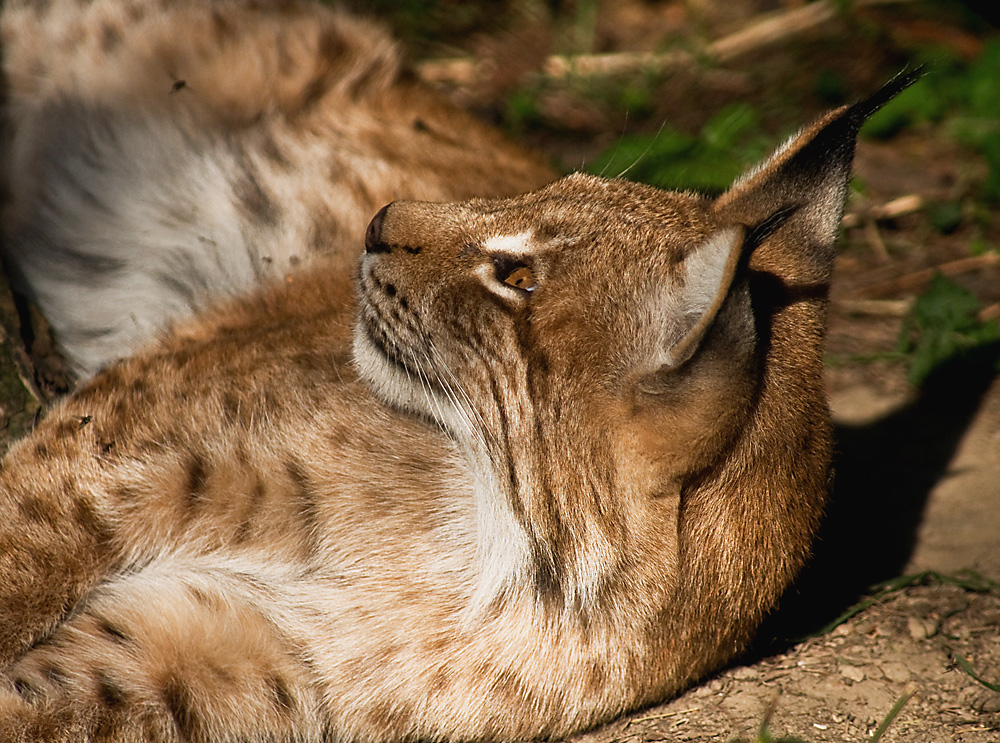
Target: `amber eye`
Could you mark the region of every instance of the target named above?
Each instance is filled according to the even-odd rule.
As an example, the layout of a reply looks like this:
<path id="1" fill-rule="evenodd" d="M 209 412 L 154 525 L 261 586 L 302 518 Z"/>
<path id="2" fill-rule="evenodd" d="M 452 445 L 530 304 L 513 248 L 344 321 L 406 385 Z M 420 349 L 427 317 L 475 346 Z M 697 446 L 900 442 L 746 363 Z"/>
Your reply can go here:
<path id="1" fill-rule="evenodd" d="M 492 262 L 497 280 L 516 289 L 528 292 L 534 291 L 536 284 L 534 274 L 530 267 L 524 263 L 508 255 L 499 254 L 492 257 Z"/>

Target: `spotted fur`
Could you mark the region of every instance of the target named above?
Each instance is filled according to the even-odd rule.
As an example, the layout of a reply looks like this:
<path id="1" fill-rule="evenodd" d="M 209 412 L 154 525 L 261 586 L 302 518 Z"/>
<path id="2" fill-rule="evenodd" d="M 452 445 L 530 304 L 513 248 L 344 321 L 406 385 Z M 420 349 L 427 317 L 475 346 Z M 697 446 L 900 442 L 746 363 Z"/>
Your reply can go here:
<path id="1" fill-rule="evenodd" d="M 541 185 L 552 177 L 548 169 L 479 122 L 427 91 L 408 71 L 390 37 L 379 26 L 317 4 L 303 1 L 9 0 L 0 17 L 8 126 L 13 133 L 1 169 L 11 195 L 3 213 L 3 253 L 20 290 L 42 306 L 74 371 L 85 377 L 134 349 L 143 340 L 226 293 L 238 293 L 321 257 L 345 273 L 355 261 L 357 238 L 373 212 L 393 198 L 453 199 L 514 193 Z"/>

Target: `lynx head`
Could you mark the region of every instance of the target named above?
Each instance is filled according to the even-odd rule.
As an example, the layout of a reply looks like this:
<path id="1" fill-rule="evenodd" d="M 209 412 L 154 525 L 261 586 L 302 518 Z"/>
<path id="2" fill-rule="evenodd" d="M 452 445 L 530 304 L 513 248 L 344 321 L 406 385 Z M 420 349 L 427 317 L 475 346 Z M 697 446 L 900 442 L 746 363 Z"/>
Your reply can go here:
<path id="1" fill-rule="evenodd" d="M 641 535 L 651 501 L 677 504 L 686 486 L 709 472 L 723 480 L 729 464 L 752 477 L 754 437 L 764 425 L 779 429 L 784 440 L 769 442 L 795 452 L 811 441 L 815 452 L 802 466 L 826 473 L 830 456 L 820 378 L 825 299 L 858 127 L 871 112 L 912 79 L 897 79 L 872 100 L 831 113 L 795 137 L 717 200 L 577 174 L 521 197 L 450 204 L 395 202 L 382 209 L 369 226 L 360 273 L 360 317 L 354 351 L 360 372 L 387 403 L 433 420 L 466 449 L 512 512 L 527 563 L 548 565 L 550 582 L 559 580 L 559 555 L 595 576 L 608 546 L 586 524 L 605 518 Z"/>
<path id="2" fill-rule="evenodd" d="M 361 277 L 363 302 L 355 352 L 366 376 L 389 403 L 431 417 L 456 437 L 534 438 L 537 426 L 573 426 L 579 431 L 611 431 L 649 411 L 673 419 L 672 427 L 696 428 L 729 416 L 728 403 L 720 411 L 707 408 L 734 395 L 718 386 L 742 387 L 752 380 L 756 345 L 745 281 L 739 274 L 746 227 L 716 219 L 710 202 L 691 196 L 660 192 L 649 187 L 576 174 L 522 197 L 455 204 L 392 203 L 372 221 Z M 704 425 L 689 419 L 706 417 Z"/>

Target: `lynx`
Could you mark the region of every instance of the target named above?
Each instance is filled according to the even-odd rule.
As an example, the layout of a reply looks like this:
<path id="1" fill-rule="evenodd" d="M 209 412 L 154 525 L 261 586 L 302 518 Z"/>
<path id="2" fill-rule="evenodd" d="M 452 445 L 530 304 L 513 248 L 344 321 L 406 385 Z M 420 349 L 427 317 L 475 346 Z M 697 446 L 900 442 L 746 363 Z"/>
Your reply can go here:
<path id="1" fill-rule="evenodd" d="M 564 736 L 679 692 L 739 653 L 808 557 L 830 477 L 830 428 L 821 379 L 825 300 L 857 131 L 867 116 L 914 78 L 900 76 L 870 100 L 831 112 L 797 135 L 717 200 L 577 174 L 521 195 L 501 196 L 547 177 L 545 168 L 400 74 L 373 27 L 319 6 L 227 3 L 216 5 L 54 1 L 36 6 L 9 2 L 3 13 L 11 140 L 7 251 L 21 282 L 48 315 L 83 380 L 4 460 L 0 478 L 0 735 L 2 741 L 415 741 L 521 740 Z M 58 52 L 34 58 L 31 39 L 52 37 Z M 374 33 L 375 49 L 350 39 Z"/>

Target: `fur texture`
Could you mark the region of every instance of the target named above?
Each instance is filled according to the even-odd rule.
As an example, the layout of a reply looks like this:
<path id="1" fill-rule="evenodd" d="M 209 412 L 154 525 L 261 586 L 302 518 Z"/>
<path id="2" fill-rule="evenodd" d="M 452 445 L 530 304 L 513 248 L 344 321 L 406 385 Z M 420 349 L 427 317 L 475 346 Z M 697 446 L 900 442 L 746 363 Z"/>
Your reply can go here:
<path id="1" fill-rule="evenodd" d="M 361 213 L 392 194 L 514 190 L 545 169 L 395 73 L 375 47 L 365 76 L 317 38 L 354 38 L 358 22 L 313 6 L 224 3 L 217 7 L 100 1 L 83 6 L 56 0 L 36 6 L 9 2 L 3 11 L 13 140 L 10 254 L 47 314 L 76 306 L 80 324 L 134 310 L 151 328 L 196 309 L 196 314 L 86 382 L 7 455 L 0 474 L 0 739 L 7 741 L 469 741 L 561 737 L 676 692 L 734 656 L 806 560 L 830 477 L 830 427 L 821 382 L 825 298 L 857 128 L 877 104 L 909 81 L 896 81 L 876 101 L 835 111 L 805 131 L 716 201 L 577 174 L 522 196 L 441 203 L 394 201 L 370 221 L 358 269 L 346 268 L 361 249 Z M 79 65 L 33 57 L 12 28 L 72 38 Z M 127 351 L 130 339 L 117 333 L 92 356 L 68 324 L 59 332 L 84 373 Z M 140 45 L 94 20 L 132 17 Z M 159 69 L 168 89 L 134 87 L 132 79 Z M 83 303 L 68 288 L 87 291 L 106 282 L 119 288 Z M 265 253 L 284 280 L 271 282 L 254 268 Z M 255 291 L 204 307 L 208 299 L 256 283 Z M 106 87 L 88 85 L 90 62 L 107 72 Z M 310 244 L 331 257 L 291 263 Z M 275 68 L 243 89 L 275 49 Z M 145 291 L 149 300 L 127 305 L 118 291 Z M 197 299 L 161 310 L 189 292 Z"/>
<path id="2" fill-rule="evenodd" d="M 128 353 L 147 338 L 226 293 L 238 293 L 322 257 L 343 273 L 352 270 L 358 239 L 372 213 L 393 198 L 451 199 L 515 193 L 542 185 L 553 177 L 547 168 L 468 115 L 442 102 L 411 77 L 389 37 L 375 24 L 308 2 L 104 0 L 8 1 L 0 18 L 10 137 L 4 173 L 11 195 L 3 216 L 5 258 L 20 289 L 42 306 L 70 363 L 84 377 Z"/>

